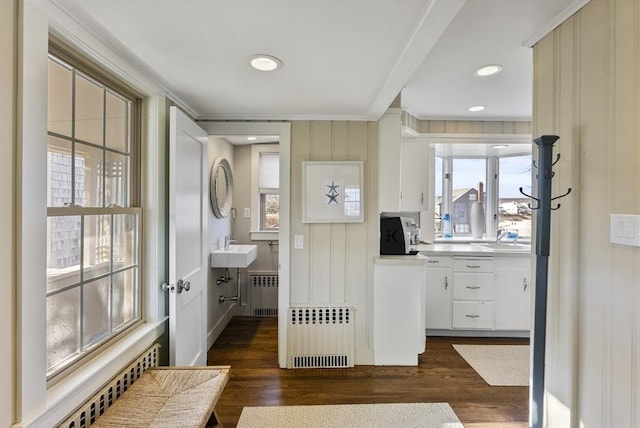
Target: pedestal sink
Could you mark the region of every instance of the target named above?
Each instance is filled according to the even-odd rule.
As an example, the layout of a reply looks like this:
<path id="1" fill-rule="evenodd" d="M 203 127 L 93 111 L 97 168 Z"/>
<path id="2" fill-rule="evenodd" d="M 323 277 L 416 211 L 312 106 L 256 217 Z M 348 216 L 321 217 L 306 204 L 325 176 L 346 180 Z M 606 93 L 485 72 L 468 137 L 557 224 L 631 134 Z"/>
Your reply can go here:
<path id="1" fill-rule="evenodd" d="M 211 268 L 247 268 L 257 257 L 257 245 L 230 245 L 226 250 L 225 248 L 214 250 L 211 254 Z"/>

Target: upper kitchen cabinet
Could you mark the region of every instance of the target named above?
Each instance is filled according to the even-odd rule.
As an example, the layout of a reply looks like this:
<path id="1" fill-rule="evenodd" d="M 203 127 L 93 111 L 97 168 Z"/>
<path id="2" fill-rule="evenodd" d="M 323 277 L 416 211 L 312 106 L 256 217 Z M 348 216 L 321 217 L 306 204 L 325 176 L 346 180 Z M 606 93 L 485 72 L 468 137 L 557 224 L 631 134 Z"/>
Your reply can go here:
<path id="1" fill-rule="evenodd" d="M 431 178 L 430 167 L 430 149 L 429 144 L 422 142 L 403 141 L 401 152 L 401 196 L 400 201 L 401 211 L 428 211 L 429 201 L 429 193 Z"/>
<path id="2" fill-rule="evenodd" d="M 387 211 L 394 212 L 400 210 L 401 155 L 402 147 L 402 125 L 401 118 L 402 110 L 398 108 L 389 108 L 386 113 L 382 116 L 378 122 L 378 137 L 379 141 L 378 160 L 378 204 L 379 212 Z"/>

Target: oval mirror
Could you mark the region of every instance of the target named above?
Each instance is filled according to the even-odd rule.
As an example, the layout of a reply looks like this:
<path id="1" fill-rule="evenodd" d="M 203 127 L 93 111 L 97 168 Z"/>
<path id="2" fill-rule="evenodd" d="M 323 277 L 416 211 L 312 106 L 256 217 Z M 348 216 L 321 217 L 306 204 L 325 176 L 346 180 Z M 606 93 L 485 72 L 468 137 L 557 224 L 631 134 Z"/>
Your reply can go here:
<path id="1" fill-rule="evenodd" d="M 220 157 L 215 159 L 210 174 L 210 200 L 214 215 L 218 218 L 224 218 L 228 216 L 232 207 L 233 197 L 233 178 L 231 168 L 229 162 L 224 158 Z"/>

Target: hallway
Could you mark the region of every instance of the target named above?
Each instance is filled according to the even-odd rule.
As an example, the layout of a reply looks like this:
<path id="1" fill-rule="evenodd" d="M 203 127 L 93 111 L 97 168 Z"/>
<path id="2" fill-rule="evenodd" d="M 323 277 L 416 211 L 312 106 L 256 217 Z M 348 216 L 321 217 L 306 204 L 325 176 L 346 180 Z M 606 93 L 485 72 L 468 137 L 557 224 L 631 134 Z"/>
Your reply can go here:
<path id="1" fill-rule="evenodd" d="M 455 343 L 500 344 L 528 344 L 528 339 L 449 338 L 428 337 L 427 351 L 419 357 L 419 365 L 415 367 L 390 366 L 386 367 L 362 366 L 346 369 L 279 369 L 277 362 L 277 318 L 234 317 L 208 353 L 208 365 L 231 365 L 230 379 L 216 407 L 217 412 L 224 427 L 236 426 L 243 406 L 380 403 L 397 402 L 448 402 L 466 427 L 497 426 L 490 422 L 516 422 L 499 426 L 528 426 L 528 387 L 491 387 L 461 358 L 451 345 Z"/>

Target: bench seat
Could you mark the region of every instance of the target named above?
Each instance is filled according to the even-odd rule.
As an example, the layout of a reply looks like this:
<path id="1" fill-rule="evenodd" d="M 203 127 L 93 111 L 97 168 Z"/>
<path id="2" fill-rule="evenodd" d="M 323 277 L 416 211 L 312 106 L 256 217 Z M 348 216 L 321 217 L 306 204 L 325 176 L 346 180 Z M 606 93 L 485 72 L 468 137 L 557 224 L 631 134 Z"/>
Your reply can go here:
<path id="1" fill-rule="evenodd" d="M 229 378 L 229 366 L 218 367 L 156 367 L 147 369 L 107 411 L 95 421 L 92 427 L 113 428 L 140 428 L 144 427 L 165 428 L 187 428 L 206 427 L 211 416 L 215 417 L 214 408 Z"/>

